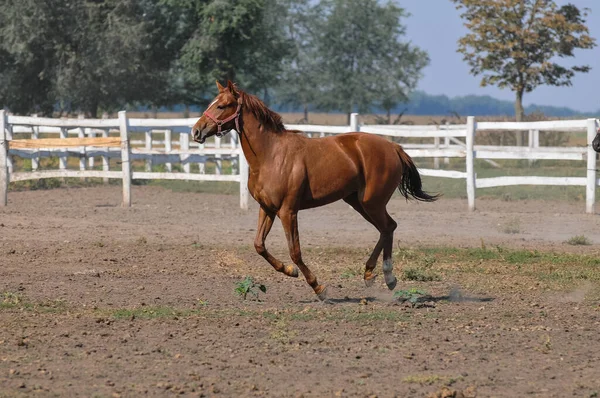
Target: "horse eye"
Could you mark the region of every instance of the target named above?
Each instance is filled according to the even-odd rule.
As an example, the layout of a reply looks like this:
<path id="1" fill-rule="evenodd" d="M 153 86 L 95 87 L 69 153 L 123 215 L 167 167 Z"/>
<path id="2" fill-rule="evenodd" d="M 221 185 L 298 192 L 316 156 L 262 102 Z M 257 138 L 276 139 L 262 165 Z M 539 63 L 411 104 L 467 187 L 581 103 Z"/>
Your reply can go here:
<path id="1" fill-rule="evenodd" d="M 223 109 L 226 107 L 224 106 L 218 105 L 217 108 L 219 109 Z"/>

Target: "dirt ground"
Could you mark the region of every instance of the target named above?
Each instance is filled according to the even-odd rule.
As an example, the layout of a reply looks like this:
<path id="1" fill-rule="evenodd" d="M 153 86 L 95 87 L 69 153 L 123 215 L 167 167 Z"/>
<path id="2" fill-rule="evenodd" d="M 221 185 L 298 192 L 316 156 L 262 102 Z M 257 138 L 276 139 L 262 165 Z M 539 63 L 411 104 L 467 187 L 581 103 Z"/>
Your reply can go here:
<path id="1" fill-rule="evenodd" d="M 349 272 L 362 266 L 377 239 L 377 232 L 343 202 L 300 213 L 300 236 L 306 262 L 328 288 L 330 303 L 320 303 L 302 278 L 294 279 L 278 274 L 253 250 L 257 205 L 247 212 L 239 209 L 237 196 L 172 192 L 158 187 L 134 186 L 132 209 L 121 208 L 119 186 L 9 193 L 9 206 L 0 210 L 0 396 L 42 396 L 131 397 L 135 396 L 404 397 L 518 397 L 597 397 L 600 393 L 600 302 L 586 294 L 599 287 L 592 281 L 567 291 L 544 289 L 529 279 L 505 274 L 496 281 L 493 272 L 484 277 L 456 274 L 424 284 L 432 296 L 418 307 L 396 301 L 380 279 L 374 287 L 365 288 L 360 274 Z M 387 208 L 399 225 L 395 238 L 397 247 L 465 247 L 496 246 L 597 256 L 600 252 L 600 217 L 585 214 L 583 203 L 477 201 L 478 211 L 467 213 L 465 200 L 441 200 L 434 204 L 411 203 L 395 197 Z M 234 293 L 235 284 L 248 275 L 269 288 L 258 300 L 243 300 Z M 277 222 L 266 244 L 273 254 L 289 263 L 281 226 Z M 563 242 L 575 235 L 585 235 L 593 244 L 574 247 Z M 413 286 L 407 281 L 399 281 L 398 289 Z"/>

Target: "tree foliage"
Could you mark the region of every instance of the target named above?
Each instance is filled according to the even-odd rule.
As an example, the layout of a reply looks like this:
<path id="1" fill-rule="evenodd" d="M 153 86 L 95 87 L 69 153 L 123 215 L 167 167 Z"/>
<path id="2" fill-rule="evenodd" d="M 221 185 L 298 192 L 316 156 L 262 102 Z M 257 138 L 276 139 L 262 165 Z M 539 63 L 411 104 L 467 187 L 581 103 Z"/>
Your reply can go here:
<path id="1" fill-rule="evenodd" d="M 328 0 L 321 2 L 322 12 L 325 17 L 318 21 L 316 47 L 322 67 L 320 103 L 325 109 L 340 110 L 349 113 L 356 109 L 360 112 L 368 112 L 373 104 L 379 104 L 390 110 L 396 103 L 405 101 L 410 91 L 415 87 L 422 69 L 429 62 L 426 53 L 406 42 L 401 41 L 406 32 L 400 20 L 406 16 L 404 10 L 391 2 L 381 4 L 376 0 Z"/>
<path id="2" fill-rule="evenodd" d="M 524 93 L 530 92 L 540 85 L 568 86 L 576 72 L 588 72 L 591 67 L 583 65 L 567 67 L 559 64 L 557 58 L 573 57 L 575 49 L 589 49 L 595 47 L 595 39 L 589 36 L 589 31 L 585 24 L 586 10 L 582 11 L 570 3 L 559 8 L 553 0 L 452 0 L 462 12 L 461 16 L 470 32 L 459 40 L 458 51 L 464 55 L 464 59 L 471 68 L 471 73 L 481 77 L 481 86 L 495 85 L 501 88 L 509 88 L 516 93 L 515 111 L 518 122 L 523 118 L 522 100 Z"/>
<path id="3" fill-rule="evenodd" d="M 164 42 L 169 25 L 163 24 L 157 29 L 155 24 L 160 13 L 158 2 L 144 0 L 9 0 L 0 10 L 0 72 L 7 82 L 0 90 L 0 101 L 16 113 L 39 112 L 48 115 L 56 109 L 67 112 L 79 110 L 96 117 L 99 109 L 112 110 L 128 103 L 141 102 L 161 96 L 166 89 L 165 79 L 174 52 Z"/>
<path id="4" fill-rule="evenodd" d="M 258 92 L 274 85 L 279 76 L 281 61 L 288 53 L 289 44 L 283 32 L 283 26 L 277 21 L 287 13 L 277 0 L 223 0 L 201 1 L 169 0 L 183 8 L 183 14 L 189 15 L 185 21 L 191 31 L 183 46 L 177 68 L 179 81 L 185 92 L 198 102 L 203 101 L 202 93 L 213 90 L 215 80 L 228 81 L 236 81 L 248 90 Z"/>
<path id="5" fill-rule="evenodd" d="M 428 60 L 424 52 L 404 40 L 405 30 L 400 20 L 406 17 L 404 11 L 392 3 L 381 3 L 376 0 L 327 0 L 320 2 L 309 0 L 5 0 L 0 8 L 0 105 L 17 114 L 36 113 L 45 114 L 83 112 L 95 118 L 101 110 L 113 111 L 125 106 L 204 105 L 213 95 L 214 80 L 232 80 L 248 91 L 263 95 L 264 99 L 274 93 L 278 101 L 292 105 L 350 112 L 356 109 L 366 112 L 375 106 L 390 110 L 398 103 L 407 100 Z"/>
<path id="6" fill-rule="evenodd" d="M 319 95 L 319 88 L 322 72 L 320 66 L 320 57 L 316 49 L 316 44 L 318 36 L 316 29 L 321 23 L 322 15 L 318 6 L 313 6 L 309 0 L 283 0 L 288 11 L 284 27 L 285 33 L 289 39 L 291 46 L 287 57 L 283 59 L 281 81 L 276 90 L 277 101 L 282 105 L 301 106 L 304 112 L 303 122 L 308 123 L 308 107 L 317 102 Z"/>

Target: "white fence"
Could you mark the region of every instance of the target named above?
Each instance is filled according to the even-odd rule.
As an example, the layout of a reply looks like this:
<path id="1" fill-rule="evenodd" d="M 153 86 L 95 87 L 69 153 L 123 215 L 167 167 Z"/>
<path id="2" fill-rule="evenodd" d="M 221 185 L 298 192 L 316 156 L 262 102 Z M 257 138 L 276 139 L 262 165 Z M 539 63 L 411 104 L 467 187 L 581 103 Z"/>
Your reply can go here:
<path id="1" fill-rule="evenodd" d="M 196 181 L 231 181 L 240 183 L 240 208 L 247 209 L 248 203 L 247 178 L 248 168 L 235 134 L 230 134 L 230 142 L 222 143 L 222 139 L 216 138 L 202 145 L 190 141 L 189 133 L 198 118 L 182 119 L 128 119 L 125 111 L 119 112 L 118 119 L 57 119 L 6 115 L 5 111 L 0 110 L 0 174 L 0 206 L 7 205 L 8 182 L 45 178 L 66 177 L 116 179 L 123 179 L 123 206 L 131 206 L 131 179 L 162 179 Z M 59 161 L 58 170 L 39 170 L 40 158 L 58 155 Z M 31 159 L 31 171 L 14 172 L 12 156 Z M 79 157 L 79 170 L 67 169 L 68 157 Z M 133 171 L 131 162 L 135 160 L 145 160 L 145 171 Z M 110 171 L 110 158 L 119 158 L 122 171 Z M 152 164 L 164 164 L 167 172 L 152 172 Z M 214 162 L 215 174 L 206 174 L 206 162 Z M 97 157 L 102 159 L 102 170 L 91 170 Z M 232 174 L 224 174 L 222 167 L 224 161 L 231 164 Z M 131 133 L 144 133 L 144 140 L 131 140 Z M 181 164 L 183 172 L 173 172 L 173 163 Z M 198 173 L 191 172 L 191 164 L 198 164 Z M 179 141 L 172 141 L 173 134 L 179 134 Z M 59 136 L 59 138 L 40 138 L 40 134 L 47 136 Z M 163 140 L 156 140 L 155 136 L 163 136 Z"/>
<path id="2" fill-rule="evenodd" d="M 439 158 L 465 158 L 466 164 L 465 171 L 430 169 L 419 169 L 421 175 L 446 178 L 466 179 L 468 210 L 475 210 L 476 189 L 515 185 L 586 186 L 586 213 L 594 213 L 595 187 L 600 184 L 600 180 L 596 178 L 596 155 L 590 144 L 596 134 L 598 123 L 597 119 L 556 121 L 528 122 L 517 123 L 511 122 L 476 122 L 475 117 L 468 117 L 466 125 L 436 125 L 420 126 L 398 125 L 358 125 L 358 114 L 352 114 L 350 126 L 329 126 L 287 125 L 288 128 L 303 131 L 310 135 L 317 134 L 322 137 L 328 134 L 337 134 L 352 131 L 361 131 L 390 137 L 413 138 L 433 138 L 433 144 L 403 144 L 404 149 L 413 158 L 434 157 L 434 164 L 439 165 Z M 561 160 L 587 160 L 586 177 L 507 176 L 488 178 L 476 178 L 474 159 L 482 159 L 495 165 L 494 159 Z M 500 131 L 529 131 L 529 147 L 475 145 L 476 132 L 489 130 Z M 582 147 L 539 147 L 539 131 L 586 132 L 588 146 Z"/>
<path id="3" fill-rule="evenodd" d="M 124 111 L 119 112 L 119 119 L 88 120 L 84 119 L 61 119 L 9 116 L 0 111 L 0 143 L 10 143 L 0 147 L 0 205 L 5 205 L 8 182 L 51 177 L 86 177 L 117 178 L 123 180 L 123 203 L 128 206 L 131 202 L 130 189 L 131 179 L 173 179 L 197 181 L 234 181 L 240 183 L 240 207 L 246 209 L 248 205 L 247 179 L 248 167 L 235 134 L 229 134 L 229 143 L 217 138 L 203 145 L 189 142 L 189 131 L 197 119 L 128 119 Z M 321 137 L 354 131 L 361 131 L 391 137 L 416 138 L 432 138 L 433 144 L 402 144 L 406 151 L 413 158 L 434 157 L 435 169 L 420 169 L 421 175 L 466 180 L 468 209 L 475 210 L 475 189 L 514 185 L 573 185 L 586 187 L 586 212 L 594 213 L 595 188 L 600 182 L 596 176 L 596 154 L 589 145 L 595 136 L 598 125 L 597 119 L 516 123 L 508 122 L 476 122 L 474 117 L 469 117 L 465 125 L 418 126 L 396 125 L 358 125 L 358 114 L 352 114 L 350 126 L 286 125 L 288 129 L 301 130 L 310 137 Z M 490 178 L 476 178 L 474 159 L 483 159 L 493 164 L 495 159 L 522 159 L 587 160 L 586 177 L 505 176 Z M 485 130 L 506 131 L 529 131 L 529 147 L 474 145 L 476 132 Z M 587 147 L 539 147 L 539 131 L 587 132 Z M 437 169 L 440 159 L 454 158 L 466 159 L 465 171 Z M 13 172 L 11 156 L 29 157 L 32 161 L 32 172 Z M 59 170 L 39 170 L 39 158 L 59 154 Z M 145 172 L 132 171 L 130 160 L 145 160 Z M 60 142 L 49 142 L 52 146 L 44 147 L 48 141 L 39 138 L 40 134 L 58 134 Z M 111 171 L 109 159 L 114 157 L 122 159 L 122 171 Z M 67 157 L 79 157 L 79 170 L 67 170 Z M 164 164 L 167 172 L 152 172 L 152 164 Z M 215 163 L 215 174 L 206 174 L 206 162 Z M 223 174 L 223 161 L 232 164 L 232 174 Z M 130 140 L 130 133 L 144 133 L 144 140 Z M 102 158 L 102 170 L 93 170 L 95 158 Z M 115 133 L 119 134 L 119 141 L 106 142 L 93 140 L 114 138 Z M 184 172 L 173 172 L 173 163 L 180 163 Z M 198 164 L 198 173 L 191 172 L 191 164 Z M 179 141 L 172 141 L 173 134 L 179 134 Z M 17 135 L 30 139 L 15 139 Z M 162 136 L 163 140 L 156 140 L 155 136 Z M 40 145 L 30 144 L 36 139 Z M 78 137 L 69 139 L 69 135 Z"/>

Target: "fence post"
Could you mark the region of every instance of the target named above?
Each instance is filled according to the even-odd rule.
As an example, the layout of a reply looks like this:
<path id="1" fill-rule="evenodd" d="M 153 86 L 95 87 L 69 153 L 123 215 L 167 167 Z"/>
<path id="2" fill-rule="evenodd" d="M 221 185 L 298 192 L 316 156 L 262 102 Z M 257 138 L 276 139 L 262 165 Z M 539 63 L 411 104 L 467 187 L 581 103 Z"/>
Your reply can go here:
<path id="1" fill-rule="evenodd" d="M 181 133 L 180 136 L 180 150 L 185 152 L 188 153 L 190 149 L 189 137 L 189 133 Z M 190 170 L 189 155 L 187 154 L 181 154 L 180 157 L 180 161 L 183 165 L 183 169 L 186 174 L 190 174 Z"/>
<path id="2" fill-rule="evenodd" d="M 476 129 L 475 120 L 473 116 L 469 116 L 467 119 L 466 151 L 466 167 L 467 179 L 466 183 L 467 189 L 468 205 L 469 211 L 475 211 L 475 200 L 476 178 L 474 167 L 474 159 L 475 157 L 474 144 Z"/>
<path id="3" fill-rule="evenodd" d="M 238 157 L 240 181 L 240 208 L 244 210 L 248 210 L 248 201 L 249 197 L 248 184 L 249 166 L 245 157 L 242 149 L 240 144 L 238 151 Z"/>
<path id="4" fill-rule="evenodd" d="M 14 139 L 13 134 L 13 127 L 12 125 L 8 123 L 8 115 L 5 114 L 5 139 L 7 141 L 11 141 Z M 13 163 L 13 158 L 10 154 L 8 146 L 6 151 L 7 157 L 7 168 L 8 172 L 7 172 L 9 176 L 14 172 Z"/>
<path id="5" fill-rule="evenodd" d="M 6 132 L 7 119 L 5 110 L 1 109 L 0 112 L 0 207 L 3 207 L 7 205 L 7 199 L 9 179 L 10 178 L 8 170 L 7 157 L 8 159 L 8 142 Z"/>
<path id="6" fill-rule="evenodd" d="M 532 150 L 539 148 L 539 130 L 529 130 L 528 135 L 528 147 Z M 533 165 L 536 161 L 532 159 L 529 160 L 529 166 Z"/>
<path id="7" fill-rule="evenodd" d="M 219 154 L 215 154 L 215 174 L 220 175 L 222 174 L 222 162 L 220 159 L 223 157 Z M 220 149 L 221 147 L 221 138 L 215 136 L 215 149 Z"/>
<path id="8" fill-rule="evenodd" d="M 39 154 L 39 150 L 36 150 L 36 151 L 32 153 L 32 161 L 31 159 L 32 165 L 32 170 L 35 171 L 38 169 L 39 165 L 39 158 L 40 160 Z M 38 139 L 39 137 L 39 126 L 32 126 L 32 134 L 31 139 Z M 37 114 L 34 114 L 33 117 L 38 117 Z"/>
<path id="9" fill-rule="evenodd" d="M 350 118 L 350 128 L 352 132 L 358 132 L 359 130 L 359 119 L 358 121 L 359 114 L 357 113 L 351 113 Z"/>
<path id="10" fill-rule="evenodd" d="M 434 137 L 434 146 L 435 150 L 439 150 L 440 148 L 440 137 Z M 434 157 L 434 169 L 439 169 L 440 166 L 438 157 Z"/>
<path id="11" fill-rule="evenodd" d="M 84 135 L 87 137 L 91 138 L 95 138 L 96 137 L 96 133 L 90 128 L 85 128 L 84 131 Z M 95 165 L 94 158 L 93 156 L 88 156 L 86 152 L 86 156 L 88 160 L 88 168 L 92 170 L 93 170 Z"/>
<path id="12" fill-rule="evenodd" d="M 85 170 L 86 168 L 86 153 L 87 151 L 85 146 L 81 147 L 80 148 L 80 153 L 79 166 L 80 170 Z M 78 130 L 78 137 L 81 138 L 85 138 L 85 129 L 80 127 Z"/>
<path id="13" fill-rule="evenodd" d="M 165 134 L 165 144 L 164 144 L 166 155 L 167 153 L 167 159 L 170 159 L 170 153 L 172 150 L 172 131 L 170 130 L 166 130 L 164 134 Z M 166 168 L 168 172 L 172 172 L 172 164 L 170 161 L 166 162 Z"/>
<path id="14" fill-rule="evenodd" d="M 448 136 L 444 137 L 444 145 L 445 149 L 449 149 L 450 143 L 450 138 L 451 137 Z M 449 165 L 449 159 L 450 158 L 446 157 L 444 159 L 444 164 Z M 446 122 L 446 129 L 449 130 L 449 122 Z"/>
<path id="15" fill-rule="evenodd" d="M 119 111 L 118 114 L 121 143 L 122 180 L 123 188 L 123 198 L 122 207 L 131 207 L 131 191 L 132 171 L 132 167 L 130 159 L 131 157 L 128 133 L 128 121 L 126 111 Z"/>
<path id="16" fill-rule="evenodd" d="M 595 201 L 596 179 L 596 174 L 597 160 L 596 153 L 592 147 L 591 144 L 596 135 L 597 129 L 597 124 L 595 119 L 588 119 L 587 122 L 587 173 L 586 196 L 586 213 L 591 214 L 595 213 Z"/>
<path id="17" fill-rule="evenodd" d="M 79 166 L 80 170 L 85 170 L 86 168 L 86 159 L 87 157 L 86 152 L 86 148 L 87 147 L 84 146 L 80 147 L 80 153 Z M 85 136 L 85 130 L 83 127 L 79 127 L 78 132 L 78 137 L 80 138 L 84 138 Z M 81 120 L 85 118 L 85 116 L 82 112 L 78 114 L 78 119 Z M 87 180 L 84 178 L 82 178 L 82 180 Z"/>
<path id="18" fill-rule="evenodd" d="M 232 170 L 231 174 L 235 174 L 234 175 L 239 173 L 239 155 L 237 160 L 233 155 L 231 159 L 232 166 Z M 230 133 L 230 145 L 232 149 L 236 149 L 237 147 L 237 143 L 238 139 L 237 134 Z"/>
<path id="19" fill-rule="evenodd" d="M 206 157 L 203 155 L 201 158 L 201 162 L 198 163 L 198 167 L 200 175 L 201 174 L 206 174 L 206 161 L 205 163 Z M 198 144 L 198 146 L 200 150 L 200 152 L 204 152 L 205 146 L 205 144 Z"/>
<path id="20" fill-rule="evenodd" d="M 152 130 L 147 130 L 145 133 L 145 149 L 148 151 L 152 150 Z M 152 170 L 152 156 L 150 155 L 145 155 L 147 156 L 145 170 L 147 172 L 151 172 Z"/>
<path id="21" fill-rule="evenodd" d="M 106 154 L 102 156 L 102 170 L 105 171 L 110 171 L 110 163 L 109 152 L 109 148 L 106 148 Z M 102 132 L 102 137 L 105 138 L 109 137 L 109 129 L 104 129 Z M 103 183 L 108 185 L 109 181 L 108 177 L 103 177 Z"/>
<path id="22" fill-rule="evenodd" d="M 68 149 L 64 149 L 60 151 L 59 160 L 59 169 L 62 170 L 66 170 L 67 166 Z M 61 128 L 60 131 L 60 139 L 64 139 L 68 138 L 68 133 L 67 128 Z"/>

